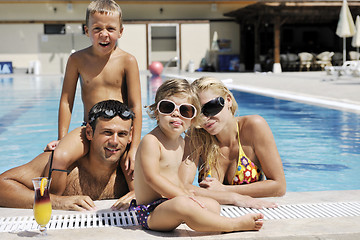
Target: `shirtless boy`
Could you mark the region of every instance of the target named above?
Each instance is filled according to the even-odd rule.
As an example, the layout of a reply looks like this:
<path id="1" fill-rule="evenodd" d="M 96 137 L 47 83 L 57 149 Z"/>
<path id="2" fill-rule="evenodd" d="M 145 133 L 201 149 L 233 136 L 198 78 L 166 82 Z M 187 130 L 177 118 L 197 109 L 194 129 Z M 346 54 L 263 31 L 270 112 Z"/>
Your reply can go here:
<path id="1" fill-rule="evenodd" d="M 90 110 L 89 115 L 90 120 L 86 126 L 86 137 L 89 142 L 89 150 L 86 155 L 75 160 L 73 164 L 67 169 L 69 172 L 67 179 L 66 186 L 63 191 L 56 194 L 51 194 L 52 205 L 54 209 L 79 210 L 92 210 L 95 206 L 93 200 L 121 198 L 113 205 L 113 208 L 126 209 L 130 201 L 134 196 L 134 191 L 133 180 L 129 175 L 125 174 L 125 152 L 132 139 L 132 125 L 134 113 L 124 104 L 118 101 L 112 100 L 107 100 L 97 104 Z M 0 175 L 0 206 L 7 207 L 32 208 L 34 199 L 34 193 L 32 183 L 32 178 L 47 175 L 49 167 L 50 152 L 44 152 L 28 163 L 18 167 L 9 170 Z M 68 133 L 60 142 L 54 153 L 62 152 L 67 144 L 62 144 L 68 142 L 72 142 L 74 138 L 79 137 Z M 68 152 L 69 158 L 72 152 Z M 52 184 L 49 191 L 52 192 Z"/>
<path id="2" fill-rule="evenodd" d="M 110 99 L 118 100 L 127 104 L 137 117 L 134 119 L 133 128 L 133 139 L 127 154 L 127 160 L 125 164 L 128 174 L 131 175 L 133 171 L 136 150 L 140 141 L 142 121 L 140 83 L 138 66 L 135 57 L 117 47 L 117 41 L 123 34 L 122 13 L 118 4 L 112 0 L 95 0 L 90 3 L 87 9 L 85 31 L 86 35 L 90 38 L 92 45 L 89 47 L 74 53 L 69 57 L 66 69 L 63 85 L 59 108 L 58 133 L 59 141 L 68 133 L 78 79 L 80 79 L 81 87 L 81 92 L 84 109 L 84 121 L 87 122 L 88 118 L 87 114 L 92 106 L 97 102 Z M 84 128 L 79 127 L 74 130 L 72 134 L 80 136 L 67 147 L 76 159 L 86 154 L 89 146 L 88 142 L 83 141 L 85 133 Z M 66 175 L 58 172 L 53 176 L 53 187 L 58 188 L 63 188 L 66 181 Z M 65 162 L 62 156 L 58 156 L 59 161 L 54 161 L 54 168 L 65 169 L 69 167 L 72 163 L 71 158 L 69 162 Z M 48 149 L 55 149 L 56 143 L 48 144 Z M 61 153 L 67 155 L 65 151 Z"/>

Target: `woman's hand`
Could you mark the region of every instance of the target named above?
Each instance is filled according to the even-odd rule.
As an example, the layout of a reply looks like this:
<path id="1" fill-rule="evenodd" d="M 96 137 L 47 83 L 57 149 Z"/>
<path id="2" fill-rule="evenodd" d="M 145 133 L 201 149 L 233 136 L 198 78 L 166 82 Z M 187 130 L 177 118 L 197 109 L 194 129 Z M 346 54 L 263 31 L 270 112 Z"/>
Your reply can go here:
<path id="1" fill-rule="evenodd" d="M 258 209 L 267 208 L 275 208 L 279 206 L 274 202 L 269 201 L 257 198 L 252 198 L 252 197 L 239 194 L 235 193 L 231 193 L 233 201 L 232 205 L 239 206 L 239 207 L 252 208 Z"/>
<path id="2" fill-rule="evenodd" d="M 206 177 L 204 180 L 199 183 L 199 185 L 200 187 L 205 188 L 209 190 L 216 191 L 226 191 L 225 186 L 221 183 L 218 180 L 218 179 L 211 177 Z"/>

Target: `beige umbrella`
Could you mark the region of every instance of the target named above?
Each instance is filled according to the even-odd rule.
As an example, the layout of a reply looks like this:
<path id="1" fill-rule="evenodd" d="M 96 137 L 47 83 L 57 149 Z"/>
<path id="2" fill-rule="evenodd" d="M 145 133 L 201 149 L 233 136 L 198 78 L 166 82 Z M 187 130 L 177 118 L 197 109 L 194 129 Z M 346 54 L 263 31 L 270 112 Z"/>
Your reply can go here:
<path id="1" fill-rule="evenodd" d="M 217 31 L 214 31 L 213 37 L 212 39 L 211 50 L 216 51 L 220 50 L 219 49 L 218 40 L 218 35 Z"/>
<path id="2" fill-rule="evenodd" d="M 360 16 L 358 15 L 356 19 L 355 28 L 356 28 L 356 32 L 352 39 L 352 46 L 355 47 L 356 47 L 357 51 L 357 60 L 359 60 L 359 55 L 360 39 Z"/>
<path id="3" fill-rule="evenodd" d="M 343 2 L 339 17 L 338 25 L 337 26 L 336 33 L 338 36 L 343 38 L 343 60 L 345 63 L 346 59 L 346 38 L 349 37 L 353 36 L 355 33 L 355 25 L 350 11 L 346 0 L 343 0 Z"/>

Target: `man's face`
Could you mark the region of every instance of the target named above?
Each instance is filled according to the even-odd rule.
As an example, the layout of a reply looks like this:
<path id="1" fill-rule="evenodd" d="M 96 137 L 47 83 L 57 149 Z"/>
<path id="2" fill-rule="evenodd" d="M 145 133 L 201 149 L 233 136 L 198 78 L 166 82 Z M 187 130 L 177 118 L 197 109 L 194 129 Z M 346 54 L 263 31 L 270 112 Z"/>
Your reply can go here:
<path id="1" fill-rule="evenodd" d="M 88 124 L 87 129 L 87 138 L 91 141 L 90 145 L 91 151 L 95 154 L 105 163 L 113 164 L 118 161 L 123 154 L 127 146 L 132 140 L 132 128 L 131 126 L 132 120 L 124 120 L 117 116 L 112 119 L 98 118 L 96 124 L 95 131 L 92 131 L 92 129 Z"/>

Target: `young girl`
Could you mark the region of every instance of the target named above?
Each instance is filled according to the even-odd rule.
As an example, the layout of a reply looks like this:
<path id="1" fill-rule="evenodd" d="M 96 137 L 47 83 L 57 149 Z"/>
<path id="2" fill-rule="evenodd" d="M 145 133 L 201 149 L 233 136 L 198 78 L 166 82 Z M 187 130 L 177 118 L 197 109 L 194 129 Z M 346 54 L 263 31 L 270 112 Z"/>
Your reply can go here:
<path id="1" fill-rule="evenodd" d="M 259 230 L 262 226 L 263 214 L 250 214 L 236 218 L 229 218 L 220 216 L 220 205 L 213 199 L 195 196 L 186 190 L 179 177 L 178 173 L 184 152 L 185 142 L 181 134 L 188 129 L 199 111 L 199 103 L 189 84 L 186 80 L 174 79 L 163 83 L 157 91 L 154 104 L 149 107 L 149 115 L 157 120 L 158 126 L 143 138 L 139 146 L 136 156 L 134 177 L 136 201 L 132 201 L 130 209 L 137 211 L 138 222 L 145 228 L 160 231 L 171 231 L 184 222 L 193 230 L 211 232 L 227 232 L 249 230 Z"/>

